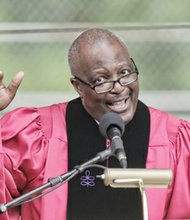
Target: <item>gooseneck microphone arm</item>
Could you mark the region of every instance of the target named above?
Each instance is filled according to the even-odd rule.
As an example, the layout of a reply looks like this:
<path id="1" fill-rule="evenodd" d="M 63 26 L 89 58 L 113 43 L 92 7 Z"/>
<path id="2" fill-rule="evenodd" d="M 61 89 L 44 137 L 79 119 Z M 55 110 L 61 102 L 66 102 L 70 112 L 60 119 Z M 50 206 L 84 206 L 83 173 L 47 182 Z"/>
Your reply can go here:
<path id="1" fill-rule="evenodd" d="M 127 159 L 124 148 L 119 129 L 115 127 L 114 127 L 109 130 L 111 130 L 113 135 L 112 134 L 111 143 L 111 147 L 112 151 L 117 158 L 122 168 L 127 168 Z"/>
<path id="2" fill-rule="evenodd" d="M 57 188 L 63 184 L 71 179 L 78 174 L 84 171 L 87 167 L 92 166 L 99 162 L 102 162 L 108 158 L 112 155 L 111 149 L 106 149 L 106 150 L 99 152 L 96 156 L 84 163 L 80 165 L 75 166 L 72 170 L 62 174 L 58 176 L 53 178 L 49 178 L 47 183 L 44 184 L 31 191 L 20 196 L 16 198 L 11 201 L 4 204 L 0 204 L 0 214 L 5 212 L 9 209 L 27 202 L 29 202 L 46 194 Z M 42 193 L 39 197 L 39 195 L 32 199 L 30 199 L 32 196 L 37 194 L 51 187 L 55 187 L 51 190 L 47 192 Z M 58 187 L 56 187 L 54 186 L 58 185 Z"/>
<path id="3" fill-rule="evenodd" d="M 52 178 L 48 179 L 48 182 L 27 193 L 24 194 L 16 198 L 11 201 L 4 204 L 0 204 L 0 213 L 4 213 L 5 212 L 9 209 L 27 202 L 27 199 L 31 198 L 32 196 L 37 194 L 44 190 L 54 186 L 58 184 L 63 182 L 72 175 L 76 173 L 76 170 L 74 169 L 70 171 L 54 178 Z"/>

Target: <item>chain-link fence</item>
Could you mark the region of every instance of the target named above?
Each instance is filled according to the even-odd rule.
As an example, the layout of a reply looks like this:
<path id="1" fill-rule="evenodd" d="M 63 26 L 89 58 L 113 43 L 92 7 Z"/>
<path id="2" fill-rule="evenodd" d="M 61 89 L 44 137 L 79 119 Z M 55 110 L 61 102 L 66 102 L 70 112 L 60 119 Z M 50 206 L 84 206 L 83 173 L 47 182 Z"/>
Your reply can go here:
<path id="1" fill-rule="evenodd" d="M 132 0 L 50 0 L 29 0 L 0 0 L 0 67 L 8 75 L 7 81 L 10 75 L 21 69 L 25 71 L 26 77 L 21 89 L 26 90 L 70 90 L 69 82 L 68 80 L 70 75 L 67 62 L 67 51 L 70 43 L 82 30 L 95 26 L 108 28 L 114 31 L 119 35 L 127 42 L 131 55 L 136 62 L 141 73 L 140 76 L 141 89 L 146 90 L 171 90 L 175 89 L 186 90 L 190 89 L 190 76 L 189 72 L 190 64 L 189 60 L 190 48 L 190 15 L 189 11 L 190 5 L 190 0 Z"/>

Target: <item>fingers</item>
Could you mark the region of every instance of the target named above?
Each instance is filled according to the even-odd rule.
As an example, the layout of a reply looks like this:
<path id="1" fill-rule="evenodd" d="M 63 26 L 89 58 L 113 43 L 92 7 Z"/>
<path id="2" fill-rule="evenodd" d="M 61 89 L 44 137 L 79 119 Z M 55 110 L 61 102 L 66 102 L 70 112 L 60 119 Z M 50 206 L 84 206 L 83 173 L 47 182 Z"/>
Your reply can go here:
<path id="1" fill-rule="evenodd" d="M 13 78 L 7 88 L 8 89 L 10 94 L 13 96 L 14 96 L 23 79 L 24 77 L 24 72 L 20 71 L 22 72 L 18 72 Z"/>
<path id="2" fill-rule="evenodd" d="M 8 87 L 9 87 L 10 90 L 13 88 L 11 87 L 16 88 L 14 87 L 18 88 L 20 84 L 21 83 L 23 78 L 24 78 L 24 72 L 21 71 L 17 73 L 13 78 L 10 83 Z M 0 87 L 2 84 L 4 88 L 5 86 L 3 84 L 4 73 L 1 71 L 0 72 Z"/>
<path id="3" fill-rule="evenodd" d="M 21 83 L 24 76 L 24 73 L 22 72 L 17 73 L 13 78 L 10 83 L 7 87 L 4 85 L 3 80 L 4 75 L 2 71 L 0 71 L 0 110 L 2 110 L 6 108 L 11 102 L 15 96 L 18 88 Z"/>

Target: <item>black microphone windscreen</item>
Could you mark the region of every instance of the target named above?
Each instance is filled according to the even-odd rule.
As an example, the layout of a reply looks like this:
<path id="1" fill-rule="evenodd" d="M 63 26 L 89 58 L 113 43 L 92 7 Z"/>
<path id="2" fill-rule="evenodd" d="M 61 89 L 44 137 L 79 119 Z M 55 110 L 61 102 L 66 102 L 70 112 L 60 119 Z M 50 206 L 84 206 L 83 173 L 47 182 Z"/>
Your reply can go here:
<path id="1" fill-rule="evenodd" d="M 123 121 L 121 117 L 117 114 L 113 112 L 108 112 L 104 114 L 101 118 L 99 124 L 99 128 L 101 133 L 105 138 L 109 138 L 107 133 L 109 129 L 112 125 L 112 127 L 114 126 L 118 128 L 120 130 L 121 134 L 122 135 L 123 135 L 125 128 L 124 122 Z"/>

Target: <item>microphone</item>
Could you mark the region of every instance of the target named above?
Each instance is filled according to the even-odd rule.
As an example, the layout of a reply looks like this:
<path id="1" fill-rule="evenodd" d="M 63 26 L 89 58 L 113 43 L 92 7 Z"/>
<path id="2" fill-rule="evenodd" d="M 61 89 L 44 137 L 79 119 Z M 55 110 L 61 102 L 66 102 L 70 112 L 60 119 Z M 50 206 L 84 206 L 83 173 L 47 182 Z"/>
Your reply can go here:
<path id="1" fill-rule="evenodd" d="M 101 134 L 106 138 L 110 139 L 111 141 L 111 149 L 119 161 L 120 164 L 122 168 L 126 168 L 127 166 L 127 159 L 124 148 L 122 139 L 121 138 L 122 134 L 123 135 L 125 128 L 124 122 L 123 121 L 121 117 L 117 114 L 112 112 L 107 112 L 109 113 L 105 113 L 100 120 L 99 127 Z"/>

